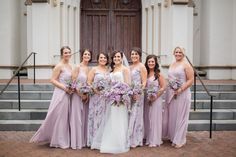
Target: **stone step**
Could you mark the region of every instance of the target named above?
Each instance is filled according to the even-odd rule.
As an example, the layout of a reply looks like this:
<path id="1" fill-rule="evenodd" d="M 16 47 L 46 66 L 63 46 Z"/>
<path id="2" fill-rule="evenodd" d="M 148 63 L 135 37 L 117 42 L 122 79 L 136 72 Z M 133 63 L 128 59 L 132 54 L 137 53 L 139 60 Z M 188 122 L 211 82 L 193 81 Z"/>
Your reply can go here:
<path id="1" fill-rule="evenodd" d="M 21 91 L 52 91 L 54 88 L 55 87 L 51 84 L 34 84 L 36 85 L 32 84 L 21 84 L 20 87 Z M 7 87 L 6 91 L 17 91 L 18 89 L 18 85 L 16 84 L 11 84 Z M 5 84 L 0 84 L 0 90 L 2 90 L 5 86 Z"/>
<path id="2" fill-rule="evenodd" d="M 46 100 L 27 100 L 23 99 L 22 101 L 21 99 L 21 108 L 24 109 L 47 109 L 49 106 L 51 100 L 50 99 Z M 216 109 L 236 109 L 236 100 L 213 100 L 213 108 Z M 12 100 L 12 99 L 4 99 L 0 100 L 0 109 L 17 109 L 18 107 L 18 100 L 16 99 Z M 196 100 L 196 109 L 209 109 L 210 105 L 210 100 Z M 191 108 L 193 108 L 193 99 L 192 102 Z"/>
<path id="3" fill-rule="evenodd" d="M 40 100 L 51 99 L 53 91 L 21 91 L 20 96 L 21 94 L 21 99 L 26 99 L 28 100 L 33 99 Z M 217 92 L 215 91 L 210 93 L 216 97 L 212 98 L 215 100 L 228 100 L 226 99 L 236 100 L 236 91 L 225 91 Z M 18 95 L 17 91 L 5 91 L 1 96 L 0 94 L 0 99 L 18 99 Z M 210 98 L 207 94 L 206 92 L 201 91 L 197 91 L 196 94 L 196 99 L 199 99 L 210 100 Z M 193 98 L 193 91 L 192 93 L 192 100 Z"/>
<path id="4" fill-rule="evenodd" d="M 0 120 L 0 131 L 36 131 L 39 127 L 43 121 L 44 120 Z M 213 120 L 212 127 L 212 131 L 236 131 L 236 120 Z M 189 121 L 188 130 L 191 131 L 208 131 L 209 129 L 209 120 L 191 120 Z"/>
<path id="5" fill-rule="evenodd" d="M 23 109 L 20 111 L 19 111 L 16 109 L 0 109 L 0 119 L 3 120 L 41 120 L 45 119 L 47 112 L 47 110 L 43 109 Z M 213 112 L 213 119 L 216 120 L 236 120 L 236 109 L 214 109 Z M 209 109 L 200 109 L 195 111 L 191 110 L 190 115 L 190 120 L 209 120 L 210 114 L 210 113 Z"/>
<path id="6" fill-rule="evenodd" d="M 212 119 L 215 120 L 236 120 L 236 109 L 214 109 L 213 111 L 213 115 Z M 210 110 L 208 109 L 199 109 L 195 111 L 191 110 L 189 119 L 192 120 L 209 120 L 210 118 Z"/>
<path id="7" fill-rule="evenodd" d="M 236 120 L 213 120 L 212 125 L 212 131 L 236 131 Z M 210 125 L 210 121 L 208 120 L 189 120 L 188 130 L 191 131 L 209 131 Z"/>
<path id="8" fill-rule="evenodd" d="M 21 91 L 52 91 L 54 88 L 55 87 L 51 84 L 47 84 L 43 83 L 37 84 L 33 85 L 35 84 L 26 83 L 28 84 L 21 84 L 20 87 Z M 236 91 L 236 85 L 234 84 L 206 84 L 206 88 L 210 91 Z M 17 91 L 18 89 L 18 85 L 16 84 L 10 84 L 6 90 L 7 91 Z M 199 91 L 204 91 L 204 87 L 202 85 L 198 84 L 196 86 L 196 90 Z M 5 84 L 0 84 L 0 92 L 5 86 Z M 194 88 L 194 86 L 192 86 L 191 89 L 192 91 Z"/>

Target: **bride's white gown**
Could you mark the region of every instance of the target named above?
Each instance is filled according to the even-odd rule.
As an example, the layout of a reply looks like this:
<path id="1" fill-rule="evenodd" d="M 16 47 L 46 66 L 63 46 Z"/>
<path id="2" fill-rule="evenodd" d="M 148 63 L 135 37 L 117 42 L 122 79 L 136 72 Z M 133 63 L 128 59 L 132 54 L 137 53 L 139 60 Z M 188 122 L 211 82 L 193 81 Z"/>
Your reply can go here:
<path id="1" fill-rule="evenodd" d="M 99 129 L 97 135 L 95 135 L 94 141 L 91 147 L 93 149 L 100 149 L 101 154 L 102 153 L 120 153 L 127 152 L 129 149 L 127 141 L 128 119 L 128 113 L 127 106 L 123 105 L 118 106 L 114 105 L 111 105 L 108 101 L 107 106 L 107 108 L 105 117 L 103 121 L 103 123 Z M 111 74 L 111 78 L 112 80 L 124 82 L 123 72 L 114 72 L 112 73 Z"/>

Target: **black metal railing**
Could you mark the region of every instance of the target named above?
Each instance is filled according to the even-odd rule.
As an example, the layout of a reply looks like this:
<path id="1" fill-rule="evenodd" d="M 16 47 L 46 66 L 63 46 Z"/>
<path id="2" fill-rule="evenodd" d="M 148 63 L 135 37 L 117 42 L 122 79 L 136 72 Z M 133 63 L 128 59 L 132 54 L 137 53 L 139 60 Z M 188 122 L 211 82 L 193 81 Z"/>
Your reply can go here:
<path id="1" fill-rule="evenodd" d="M 20 112 L 21 108 L 21 99 L 20 94 L 21 96 L 20 89 L 20 85 L 21 87 L 20 82 L 20 70 L 22 70 L 23 66 L 32 55 L 33 55 L 33 65 L 34 77 L 33 81 L 35 85 L 35 57 L 36 53 L 35 52 L 31 52 L 28 56 L 24 61 L 18 68 L 15 72 L 14 74 L 5 86 L 1 91 L 0 95 L 4 94 L 3 93 L 7 88 L 16 75 L 18 76 L 18 108 Z"/>
<path id="2" fill-rule="evenodd" d="M 194 95 L 193 93 L 194 97 L 194 111 L 196 111 L 196 77 L 198 78 L 204 89 L 208 95 L 209 97 L 210 95 L 210 124 L 209 133 L 209 137 L 212 138 L 212 118 L 213 114 L 212 116 L 213 104 L 213 97 L 216 97 L 210 93 L 203 82 L 199 75 L 197 71 L 192 64 L 187 56 L 186 57 L 186 58 L 189 63 L 193 69 L 194 71 Z"/>

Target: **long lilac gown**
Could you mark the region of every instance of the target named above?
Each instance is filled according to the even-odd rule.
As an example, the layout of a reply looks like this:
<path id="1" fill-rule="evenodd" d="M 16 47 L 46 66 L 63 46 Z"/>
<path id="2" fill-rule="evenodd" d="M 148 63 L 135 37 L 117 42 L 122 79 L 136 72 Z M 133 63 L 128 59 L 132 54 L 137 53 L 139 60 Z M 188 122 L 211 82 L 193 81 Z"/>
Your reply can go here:
<path id="1" fill-rule="evenodd" d="M 38 130 L 31 139 L 30 142 L 46 142 L 50 143 L 50 147 L 70 148 L 70 127 L 69 123 L 70 107 L 70 95 L 69 95 L 63 90 L 59 88 L 55 87 L 51 101 L 46 118 Z M 59 82 L 63 83 L 65 86 L 67 81 L 71 79 L 71 70 L 64 68 L 60 74 L 59 78 Z"/>
<path id="2" fill-rule="evenodd" d="M 98 94 L 95 94 L 90 97 L 89 106 L 88 122 L 87 139 L 87 145 L 90 146 L 93 144 L 93 140 L 100 126 L 102 121 L 105 114 L 106 106 L 105 100 L 102 96 Z M 102 73 L 96 70 L 94 78 L 94 82 L 96 82 L 104 78 L 105 80 L 109 75 L 109 73 Z"/>
<path id="3" fill-rule="evenodd" d="M 186 143 L 186 138 L 188 123 L 190 109 L 191 101 L 191 95 L 190 88 L 189 88 L 185 90 L 179 95 L 175 98 L 173 95 L 173 90 L 169 87 L 168 86 L 167 93 L 167 102 L 169 115 L 168 126 L 168 135 L 173 144 L 181 145 Z M 180 80 L 180 82 L 185 83 L 186 81 L 186 76 L 183 65 L 180 65 L 173 69 L 169 69 L 168 74 L 168 78 L 176 78 Z"/>
<path id="4" fill-rule="evenodd" d="M 141 146 L 143 145 L 144 131 L 144 122 L 143 118 L 144 100 L 144 96 L 143 93 L 140 97 L 140 99 L 135 102 L 134 101 L 131 105 L 131 111 L 129 117 L 129 126 L 128 131 L 130 146 L 132 147 Z M 142 83 L 141 76 L 141 71 L 138 69 L 132 69 L 131 72 L 131 78 L 132 84 L 136 84 L 140 85 Z"/>
<path id="5" fill-rule="evenodd" d="M 74 93 L 72 96 L 71 111 L 70 119 L 71 133 L 71 148 L 74 149 L 81 149 L 81 148 L 86 146 L 87 142 L 87 127 L 88 107 L 88 103 L 84 103 L 81 98 L 77 93 Z M 80 68 L 79 75 L 78 73 L 77 80 L 78 84 L 86 84 L 87 78 L 86 72 L 85 72 L 83 68 Z"/>
<path id="6" fill-rule="evenodd" d="M 149 102 L 148 99 L 145 99 L 145 113 L 144 113 L 146 118 L 145 121 L 145 126 L 146 144 L 147 144 L 151 146 L 159 146 L 163 143 L 162 140 L 162 101 L 162 97 L 158 97 L 154 102 Z M 158 87 L 159 89 L 159 82 L 157 78 L 156 81 L 154 76 L 151 77 L 147 79 L 147 88 L 149 87 L 150 83 L 155 83 Z"/>

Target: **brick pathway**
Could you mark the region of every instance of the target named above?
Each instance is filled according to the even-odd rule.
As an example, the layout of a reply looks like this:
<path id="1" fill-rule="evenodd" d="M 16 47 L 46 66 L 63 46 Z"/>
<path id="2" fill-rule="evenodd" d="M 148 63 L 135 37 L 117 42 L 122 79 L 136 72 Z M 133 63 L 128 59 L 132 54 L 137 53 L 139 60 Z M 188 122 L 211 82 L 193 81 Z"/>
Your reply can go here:
<path id="1" fill-rule="evenodd" d="M 170 142 L 166 141 L 164 143 L 161 147 L 157 148 L 150 148 L 146 146 L 132 149 L 127 153 L 115 155 L 109 154 L 102 154 L 97 150 L 92 150 L 85 148 L 81 150 L 64 149 L 54 148 L 50 148 L 47 143 L 42 145 L 34 144 L 28 142 L 34 133 L 35 132 L 6 132 L 2 131 L 0 134 L 0 157 L 69 157 L 100 157 L 104 156 L 107 157 L 111 156 L 124 157 L 236 157 L 236 131 L 227 131 L 213 132 L 213 138 L 209 140 L 209 133 L 205 131 L 201 132 L 189 132 L 187 136 L 187 145 L 180 149 L 176 149 L 170 146 Z"/>

